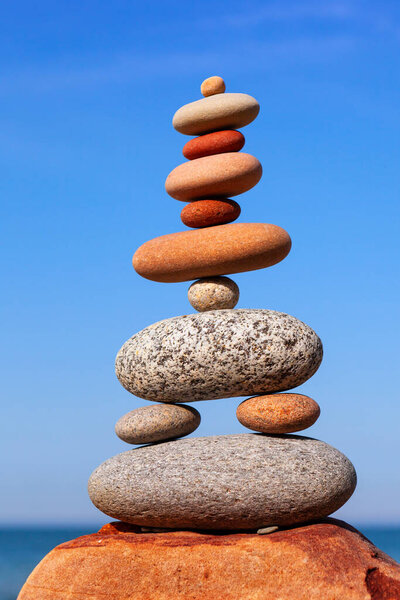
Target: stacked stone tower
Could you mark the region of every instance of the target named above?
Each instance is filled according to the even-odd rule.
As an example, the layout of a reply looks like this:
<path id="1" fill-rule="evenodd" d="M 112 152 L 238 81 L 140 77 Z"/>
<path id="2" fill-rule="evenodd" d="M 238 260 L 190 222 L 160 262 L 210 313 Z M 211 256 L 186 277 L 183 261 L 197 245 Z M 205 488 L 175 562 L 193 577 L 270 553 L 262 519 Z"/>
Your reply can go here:
<path id="1" fill-rule="evenodd" d="M 106 461 L 90 477 L 89 494 L 96 507 L 119 521 L 104 525 L 99 531 L 67 542 L 53 549 L 36 567 L 21 590 L 18 600 L 189 600 L 331 600 L 400 599 L 400 566 L 380 551 L 351 526 L 326 516 L 340 507 L 354 491 L 357 476 L 349 459 L 322 441 L 291 434 L 311 426 L 319 416 L 319 404 L 305 395 L 284 392 L 302 384 L 316 372 L 322 359 L 322 342 L 311 328 L 292 316 L 270 310 L 234 309 L 240 295 L 237 285 L 225 275 L 269 267 L 284 259 L 292 246 L 289 235 L 279 226 L 260 223 L 233 223 L 240 213 L 239 203 L 231 199 L 255 186 L 262 175 L 259 160 L 241 151 L 245 139 L 238 130 L 254 120 L 260 109 L 255 99 L 245 94 L 226 93 L 223 79 L 212 76 L 200 86 L 204 98 L 181 107 L 174 116 L 173 126 L 183 134 L 194 136 L 182 149 L 187 161 L 173 170 L 166 180 L 167 193 L 186 203 L 181 214 L 182 222 L 191 229 L 150 240 L 137 250 L 132 261 L 138 274 L 159 282 L 194 281 L 189 288 L 189 301 L 198 313 L 176 317 L 152 324 L 126 341 L 116 357 L 116 374 L 126 390 L 153 403 L 123 415 L 116 425 L 116 434 L 129 444 L 141 445 Z M 252 395 L 238 406 L 237 418 L 254 433 L 183 438 L 197 429 L 201 415 L 189 402 Z"/>
<path id="2" fill-rule="evenodd" d="M 323 442 L 306 437 L 286 435 L 310 427 L 319 416 L 319 405 L 309 397 L 294 393 L 280 393 L 300 385 L 315 373 L 322 361 L 322 343 L 312 329 L 292 316 L 265 309 L 234 309 L 239 299 L 238 285 L 226 275 L 269 267 L 283 260 L 291 249 L 289 234 L 279 226 L 261 223 L 232 223 L 240 216 L 240 205 L 230 198 L 250 190 L 261 179 L 262 167 L 257 158 L 241 151 L 245 142 L 243 134 L 237 130 L 251 123 L 259 113 L 259 105 L 253 97 L 240 93 L 225 93 L 225 85 L 221 77 L 211 77 L 203 82 L 201 90 L 204 97 L 179 109 L 172 120 L 175 129 L 185 135 L 196 136 L 184 145 L 183 154 L 188 160 L 174 169 L 167 177 L 165 188 L 170 196 L 186 203 L 181 214 L 182 223 L 192 229 L 159 237 L 142 244 L 133 257 L 134 268 L 142 277 L 159 282 L 178 282 L 195 280 L 188 289 L 189 301 L 198 313 L 168 319 L 151 325 L 127 340 L 116 357 L 116 374 L 122 385 L 131 393 L 154 403 L 134 410 L 121 418 L 116 425 L 117 435 L 127 443 L 143 445 L 107 460 L 92 475 L 89 482 L 89 497 L 100 510 L 118 520 L 148 529 L 257 530 L 264 531 L 325 517 L 343 505 L 354 491 L 356 480 L 354 468 L 347 457 Z M 200 413 L 186 402 L 253 395 L 238 406 L 237 415 L 240 422 L 257 433 L 178 439 L 193 432 L 200 423 Z"/>

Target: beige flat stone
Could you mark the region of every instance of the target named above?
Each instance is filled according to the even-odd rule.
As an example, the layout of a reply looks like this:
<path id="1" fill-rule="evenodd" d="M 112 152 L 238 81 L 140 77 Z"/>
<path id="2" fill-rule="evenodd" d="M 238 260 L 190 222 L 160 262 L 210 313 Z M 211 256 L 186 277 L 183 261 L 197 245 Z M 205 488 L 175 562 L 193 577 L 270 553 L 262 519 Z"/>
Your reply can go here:
<path id="1" fill-rule="evenodd" d="M 257 117 L 260 108 L 256 99 L 249 95 L 241 93 L 218 93 L 206 97 L 183 106 L 176 112 L 173 118 L 173 127 L 181 133 L 189 135 L 197 135 L 223 129 L 237 129 L 245 126 L 249 124 Z"/>

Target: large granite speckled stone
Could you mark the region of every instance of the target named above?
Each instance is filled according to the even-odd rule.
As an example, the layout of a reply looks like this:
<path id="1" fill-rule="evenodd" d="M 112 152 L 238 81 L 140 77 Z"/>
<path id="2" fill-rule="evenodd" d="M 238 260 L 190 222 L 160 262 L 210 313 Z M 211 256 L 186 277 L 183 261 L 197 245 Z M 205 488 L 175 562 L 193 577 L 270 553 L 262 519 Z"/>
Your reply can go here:
<path id="1" fill-rule="evenodd" d="M 288 525 L 327 516 L 345 503 L 354 491 L 356 484 L 356 474 L 351 462 L 337 450 L 321 441 L 299 436 L 271 436 L 259 434 L 241 434 L 184 439 L 140 448 L 117 455 L 100 465 L 91 476 L 89 482 L 89 495 L 96 507 L 111 517 L 130 523 L 152 527 L 206 529 L 253 529 L 271 525 Z"/>
<path id="2" fill-rule="evenodd" d="M 315 373 L 322 361 L 322 342 L 312 329 L 292 316 L 274 311 L 257 309 L 212 310 L 211 311 L 172 318 L 153 324 L 135 335 L 123 345 L 116 358 L 116 374 L 122 385 L 129 391 L 139 397 L 158 402 L 176 403 L 270 393 L 290 389 L 303 383 Z"/>

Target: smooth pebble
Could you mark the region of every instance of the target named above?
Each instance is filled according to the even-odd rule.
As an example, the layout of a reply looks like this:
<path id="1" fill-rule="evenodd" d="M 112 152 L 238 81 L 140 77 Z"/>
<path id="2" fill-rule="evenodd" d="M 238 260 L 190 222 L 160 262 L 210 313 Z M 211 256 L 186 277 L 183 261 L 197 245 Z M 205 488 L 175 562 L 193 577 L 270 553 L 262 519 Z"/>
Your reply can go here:
<path id="1" fill-rule="evenodd" d="M 199 135 L 217 130 L 236 129 L 241 128 L 249 124 L 257 117 L 260 108 L 256 99 L 249 95 L 241 93 L 223 93 L 209 96 L 183 106 L 177 110 L 173 118 L 173 127 L 181 133 L 188 135 Z"/>
<path id="2" fill-rule="evenodd" d="M 191 406 L 185 406 L 177 404 L 157 404 L 137 408 L 121 417 L 116 424 L 115 431 L 118 437 L 124 441 L 131 444 L 145 444 L 168 440 L 173 438 L 185 436 L 196 430 L 200 423 L 201 418 L 199 412 Z"/>
<path id="3" fill-rule="evenodd" d="M 224 80 L 219 76 L 211 76 L 203 81 L 201 85 L 201 94 L 205 97 L 211 96 L 211 95 L 224 93 L 226 88 Z"/>
<path id="4" fill-rule="evenodd" d="M 243 147 L 245 142 L 245 138 L 241 132 L 234 130 L 225 130 L 199 136 L 186 143 L 182 151 L 182 152 L 186 159 L 192 160 L 206 156 L 223 153 L 240 151 Z"/>
<path id="5" fill-rule="evenodd" d="M 241 209 L 238 203 L 230 199 L 219 200 L 213 199 L 201 200 L 191 202 L 184 207 L 181 212 L 181 221 L 187 226 L 193 228 L 200 228 L 213 226 L 222 224 L 226 224 L 235 221 L 240 215 Z"/>
<path id="6" fill-rule="evenodd" d="M 253 188 L 259 181 L 262 175 L 262 167 L 258 159 L 249 154 L 236 152 L 229 152 L 200 158 L 183 163 L 175 168 L 168 176 L 165 183 L 166 192 L 175 199 L 185 202 L 195 200 L 214 198 L 225 198 L 241 194 Z"/>
<path id="7" fill-rule="evenodd" d="M 264 395 L 247 399 L 240 404 L 237 409 L 237 417 L 240 423 L 252 430 L 265 433 L 290 433 L 303 430 L 313 425 L 320 415 L 320 407 L 313 399 L 305 395 L 290 393 L 284 394 Z"/>
<path id="8" fill-rule="evenodd" d="M 138 274 L 150 280 L 162 282 L 179 282 L 213 276 L 226 275 L 269 267 L 283 260 L 290 251 L 291 241 L 287 231 L 273 224 L 251 223 L 234 223 L 169 234 L 149 240 L 137 249 L 132 260 L 133 266 Z"/>
<path id="9" fill-rule="evenodd" d="M 89 481 L 89 495 L 94 505 L 112 518 L 142 526 L 153 527 L 226 530 L 257 529 L 271 525 L 286 526 L 301 522 L 324 518 L 341 507 L 351 497 L 356 485 L 356 475 L 353 465 L 342 453 L 322 441 L 298 436 L 269 436 L 257 434 L 232 435 L 188 438 L 134 449 L 109 459 L 96 469 Z"/>
<path id="10" fill-rule="evenodd" d="M 228 277 L 213 277 L 211 278 L 205 278 L 194 282 L 190 287 L 188 291 L 188 299 L 193 308 L 200 312 L 222 309 L 233 309 L 239 301 L 239 289 L 236 283 Z"/>

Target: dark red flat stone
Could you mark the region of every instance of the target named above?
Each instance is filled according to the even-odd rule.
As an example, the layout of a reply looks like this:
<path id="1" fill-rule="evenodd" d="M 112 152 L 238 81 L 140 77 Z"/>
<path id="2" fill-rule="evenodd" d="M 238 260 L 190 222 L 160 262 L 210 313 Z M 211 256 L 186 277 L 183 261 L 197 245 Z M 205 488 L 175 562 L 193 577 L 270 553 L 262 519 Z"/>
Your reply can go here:
<path id="1" fill-rule="evenodd" d="M 186 143 L 182 151 L 185 158 L 191 160 L 206 156 L 223 153 L 240 151 L 243 147 L 245 142 L 245 138 L 241 132 L 234 130 L 224 130 L 203 135 L 195 138 Z"/>
<path id="2" fill-rule="evenodd" d="M 239 217 L 241 209 L 238 203 L 230 199 L 219 200 L 213 199 L 205 200 L 193 201 L 186 205 L 181 212 L 181 220 L 186 226 L 194 228 L 201 228 L 210 226 L 230 223 Z"/>

